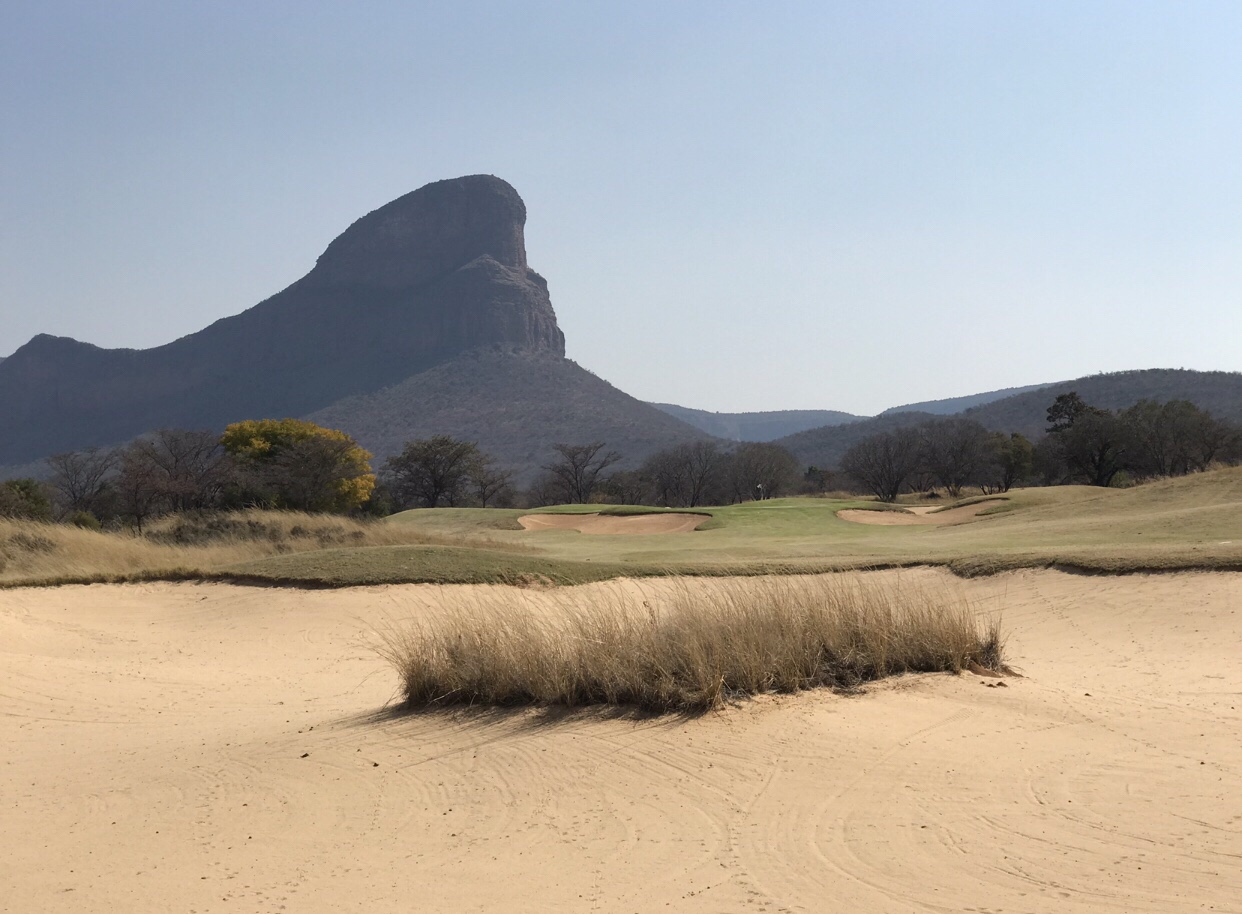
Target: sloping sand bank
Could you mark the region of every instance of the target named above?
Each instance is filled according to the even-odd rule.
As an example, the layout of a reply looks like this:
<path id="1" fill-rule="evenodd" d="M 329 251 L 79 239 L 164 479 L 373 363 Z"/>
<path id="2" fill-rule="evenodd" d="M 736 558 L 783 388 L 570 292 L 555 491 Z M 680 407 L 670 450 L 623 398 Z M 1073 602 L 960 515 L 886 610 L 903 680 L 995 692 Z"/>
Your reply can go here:
<path id="1" fill-rule="evenodd" d="M 963 583 L 929 570 L 885 573 L 950 586 L 1004 613 L 1012 659 L 1027 678 L 992 681 L 971 675 L 905 678 L 850 699 L 823 693 L 765 699 L 700 719 L 550 719 L 531 713 L 371 717 L 392 695 L 396 677 L 365 645 L 371 627 L 424 610 L 450 589 L 414 586 L 307 592 L 206 585 L 99 586 L 0 592 L 0 910 L 12 912 L 644 911 L 1123 912 L 1238 911 L 1242 885 L 1242 575 L 1198 574 L 1104 578 L 1031 571 Z"/>
<path id="2" fill-rule="evenodd" d="M 945 525 L 965 522 L 971 520 L 1003 500 L 993 499 L 959 507 L 940 510 L 932 506 L 921 506 L 909 507 L 902 511 L 845 509 L 837 512 L 837 516 L 848 521 L 864 524 L 886 526 L 923 525 Z"/>
<path id="3" fill-rule="evenodd" d="M 520 517 L 519 522 L 525 529 L 533 531 L 548 530 L 571 530 L 587 534 L 654 534 L 691 532 L 711 518 L 707 515 L 680 513 L 664 513 L 620 516 L 595 514 L 533 514 Z"/>

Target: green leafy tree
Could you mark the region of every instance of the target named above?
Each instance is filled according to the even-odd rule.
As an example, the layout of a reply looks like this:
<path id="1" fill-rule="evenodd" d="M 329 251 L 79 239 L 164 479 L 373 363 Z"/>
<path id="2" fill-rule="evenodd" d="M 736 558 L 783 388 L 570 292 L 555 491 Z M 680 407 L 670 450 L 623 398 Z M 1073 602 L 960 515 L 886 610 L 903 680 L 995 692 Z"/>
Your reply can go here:
<path id="1" fill-rule="evenodd" d="M 377 483 L 369 463 L 371 456 L 343 431 L 323 428 L 310 422 L 293 419 L 273 420 L 267 419 L 240 422 L 228 426 L 220 440 L 222 448 L 236 460 L 244 499 L 277 507 L 316 512 L 344 513 L 358 508 L 368 501 Z"/>
<path id="2" fill-rule="evenodd" d="M 0 484 L 0 516 L 21 519 L 48 521 L 52 519 L 53 511 L 50 496 L 44 484 L 32 478 L 9 479 Z"/>
<path id="3" fill-rule="evenodd" d="M 996 492 L 1007 492 L 1017 483 L 1028 478 L 1032 473 L 1034 462 L 1034 447 L 1028 439 L 1019 433 L 1005 434 L 997 431 L 989 436 L 987 445 L 989 458 L 988 466 L 984 473 L 984 489 L 990 494 Z"/>
<path id="4" fill-rule="evenodd" d="M 387 459 L 384 466 L 383 476 L 398 508 L 456 506 L 465 501 L 470 495 L 471 480 L 486 460 L 475 443 L 457 439 L 447 435 L 438 435 L 430 438 L 407 442 L 401 453 Z"/>
<path id="5" fill-rule="evenodd" d="M 1145 476 L 1177 476 L 1206 469 L 1213 461 L 1227 454 L 1237 431 L 1187 400 L 1173 400 L 1163 403 L 1150 400 L 1142 400 L 1122 412 L 1120 416 L 1127 426 L 1132 437 L 1133 451 L 1132 467 L 1136 473 Z"/>
<path id="6" fill-rule="evenodd" d="M 1078 417 L 1093 408 L 1087 405 L 1076 391 L 1072 391 L 1065 394 L 1058 395 L 1047 411 L 1046 417 L 1048 424 L 1047 433 L 1054 433 L 1062 431 L 1070 427 Z"/>
<path id="7" fill-rule="evenodd" d="M 1058 395 L 1046 414 L 1049 423 L 1046 441 L 1050 454 L 1037 454 L 1043 463 L 1051 454 L 1057 456 L 1069 479 L 1103 487 L 1109 486 L 1118 474 L 1132 466 L 1134 436 L 1128 423 L 1112 412 L 1089 405 L 1075 392 Z"/>

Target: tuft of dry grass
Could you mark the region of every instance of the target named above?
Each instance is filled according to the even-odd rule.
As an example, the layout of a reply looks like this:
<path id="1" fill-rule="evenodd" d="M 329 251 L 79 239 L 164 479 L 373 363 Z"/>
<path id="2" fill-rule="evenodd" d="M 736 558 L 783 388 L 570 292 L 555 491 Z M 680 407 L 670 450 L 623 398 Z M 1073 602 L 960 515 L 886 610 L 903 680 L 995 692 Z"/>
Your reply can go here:
<path id="1" fill-rule="evenodd" d="M 280 555 L 343 547 L 420 545 L 441 546 L 482 546 L 501 551 L 530 551 L 521 545 L 494 543 L 487 539 L 439 536 L 403 526 L 330 515 L 316 515 L 284 511 L 250 510 L 233 513 L 169 516 L 150 525 L 143 536 L 129 531 L 94 531 L 67 525 L 0 518 L 0 586 L 114 581 L 152 577 L 192 577 L 209 575 L 213 570 Z"/>
<path id="2" fill-rule="evenodd" d="M 879 678 L 909 672 L 957 672 L 974 665 L 993 670 L 1003 670 L 1003 643 L 998 622 L 985 620 L 952 592 L 884 583 L 858 574 L 812 577 L 725 579 L 670 579 L 640 587 L 632 580 L 537 593 L 498 588 L 456 598 L 437 612 L 382 633 L 381 653 L 398 671 L 402 692 L 410 707 L 449 705 L 620 705 L 652 711 L 704 711 L 744 696 L 824 687 L 847 690 Z"/>

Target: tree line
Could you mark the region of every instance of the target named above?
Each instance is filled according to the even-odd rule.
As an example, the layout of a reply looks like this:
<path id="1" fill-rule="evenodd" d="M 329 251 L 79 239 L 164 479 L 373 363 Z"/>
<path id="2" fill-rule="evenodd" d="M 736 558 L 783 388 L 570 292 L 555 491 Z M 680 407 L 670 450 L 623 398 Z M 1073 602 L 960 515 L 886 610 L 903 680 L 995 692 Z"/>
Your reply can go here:
<path id="1" fill-rule="evenodd" d="M 804 484 L 795 459 L 786 449 L 770 444 L 746 443 L 729 448 L 714 442 L 689 442 L 655 453 L 636 469 L 618 469 L 623 457 L 603 442 L 553 444 L 551 459 L 526 489 L 516 487 L 516 473 L 471 442 L 444 435 L 411 441 L 373 472 L 370 455 L 347 434 L 299 420 L 249 420 L 228 426 L 223 433 L 178 429 L 159 430 L 116 449 L 93 448 L 48 457 L 47 480 L 21 479 L 0 483 L 0 516 L 63 521 L 89 527 L 126 525 L 141 533 L 148 522 L 163 515 L 260 507 L 306 511 L 382 515 L 417 507 L 539 506 L 566 503 L 625 503 L 683 507 L 793 495 Z"/>
<path id="2" fill-rule="evenodd" d="M 606 503 L 690 507 L 822 492 L 830 487 L 865 492 L 890 503 L 904 492 L 941 490 L 956 498 L 968 487 L 993 494 L 1018 485 L 1080 483 L 1101 486 L 1190 473 L 1242 459 L 1242 430 L 1187 401 L 1143 401 L 1117 412 L 1094 407 L 1073 392 L 1058 396 L 1047 410 L 1047 434 L 1033 443 L 1021 434 L 993 432 L 969 418 L 949 417 L 869 436 L 850 447 L 836 469 L 802 468 L 787 449 L 772 443 L 687 442 L 653 453 L 637 468 L 620 468 L 623 456 L 603 442 L 554 444 L 551 459 L 525 490 L 518 490 L 515 472 L 471 442 L 444 435 L 411 441 L 373 472 L 370 455 L 347 434 L 300 420 L 251 420 L 228 425 L 223 434 L 179 429 L 160 430 L 120 448 L 61 453 L 48 458 L 48 480 L 16 479 L 0 482 L 0 516 L 67 521 L 87 526 L 124 523 L 140 531 L 151 519 L 166 514 L 262 507 L 305 511 L 381 515 L 416 507 L 529 507 L 573 503 Z"/>
<path id="3" fill-rule="evenodd" d="M 249 420 L 229 425 L 222 435 L 208 431 L 169 429 L 157 431 L 116 449 L 91 449 L 56 454 L 47 459 L 49 474 L 47 480 L 19 479 L 0 484 L 0 516 L 64 521 L 95 528 L 105 523 L 128 523 L 140 532 L 149 520 L 164 514 L 258 506 L 317 512 L 350 512 L 370 502 L 377 481 L 369 466 L 371 455 L 344 433 L 299 420 Z"/>
<path id="4" fill-rule="evenodd" d="M 387 460 L 378 477 L 381 496 L 387 498 L 392 509 L 470 505 L 535 507 L 556 504 L 591 503 L 643 504 L 676 507 L 726 503 L 793 494 L 802 483 L 797 461 L 788 450 L 773 444 L 743 443 L 729 449 L 711 441 L 686 443 L 651 454 L 637 469 L 618 469 L 623 456 L 602 441 L 579 444 L 557 443 L 552 448 L 554 458 L 542 468 L 526 491 L 517 491 L 513 486 L 514 472 L 504 469 L 472 443 L 443 435 L 408 443 L 401 453 Z"/>
<path id="5" fill-rule="evenodd" d="M 1145 399 L 1126 409 L 1112 411 L 1090 406 L 1075 391 L 1058 396 L 1047 411 L 1047 433 L 1034 443 L 1019 434 L 993 433 L 977 422 L 960 417 L 930 420 L 920 425 L 872 435 L 856 443 L 841 458 L 840 469 L 879 500 L 892 502 L 903 492 L 942 489 L 953 498 L 969 485 L 987 493 L 1003 492 L 1020 483 L 1051 485 L 1076 483 L 1100 486 L 1199 472 L 1215 464 L 1242 460 L 1242 430 L 1183 399 L 1161 403 Z"/>

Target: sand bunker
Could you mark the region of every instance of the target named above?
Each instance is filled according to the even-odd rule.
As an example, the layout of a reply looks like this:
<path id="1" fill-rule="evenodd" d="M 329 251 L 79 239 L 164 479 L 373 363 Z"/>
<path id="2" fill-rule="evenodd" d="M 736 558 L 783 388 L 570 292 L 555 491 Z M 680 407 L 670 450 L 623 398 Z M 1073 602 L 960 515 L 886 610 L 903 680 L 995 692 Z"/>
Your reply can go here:
<path id="1" fill-rule="evenodd" d="M 619 516 L 596 514 L 533 514 L 520 517 L 519 521 L 526 530 L 536 531 L 549 530 L 570 530 L 588 534 L 639 534 L 689 533 L 711 518 L 707 515 L 676 513 Z"/>
<path id="2" fill-rule="evenodd" d="M 925 525 L 943 525 L 960 523 L 972 520 L 984 511 L 1005 500 L 1003 499 L 991 499 L 968 505 L 941 511 L 935 506 L 919 506 L 906 508 L 902 511 L 886 510 L 863 510 L 848 509 L 837 512 L 837 516 L 844 520 L 861 524 L 886 526 Z"/>
<path id="3" fill-rule="evenodd" d="M 857 911 L 875 914 L 979 910 L 1067 914 L 1239 911 L 1242 863 L 1242 573 L 1081 576 L 1034 570 L 967 582 L 927 569 L 880 573 L 883 578 L 955 588 L 984 608 L 1003 609 L 1011 659 L 1026 678 L 998 680 L 971 675 L 903 677 L 848 699 L 821 692 L 766 698 L 697 719 L 543 718 L 534 713 L 375 715 L 395 694 L 396 674 L 365 645 L 371 628 L 471 596 L 469 588 L 422 585 L 308 591 L 187 584 L 108 585 L 0 591 L 0 910 L 15 912 L 388 912 L 636 912 Z M 645 580 L 632 585 L 647 590 L 676 584 Z"/>

